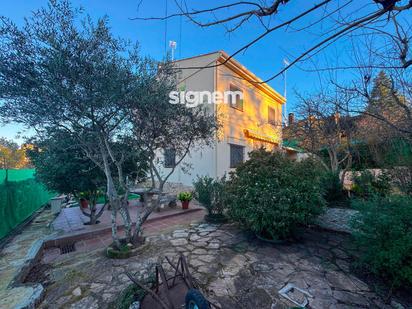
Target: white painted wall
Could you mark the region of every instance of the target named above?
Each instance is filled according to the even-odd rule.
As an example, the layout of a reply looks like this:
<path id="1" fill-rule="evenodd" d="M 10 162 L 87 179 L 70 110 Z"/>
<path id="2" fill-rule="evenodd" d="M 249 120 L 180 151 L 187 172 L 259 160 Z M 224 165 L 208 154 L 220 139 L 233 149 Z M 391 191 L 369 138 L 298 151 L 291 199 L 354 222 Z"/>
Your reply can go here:
<path id="1" fill-rule="evenodd" d="M 214 178 L 216 177 L 216 152 L 214 147 L 205 147 L 195 146 L 179 166 L 177 166 L 174 172 L 168 180 L 169 182 L 178 183 L 188 186 L 192 185 L 197 176 L 203 176 L 207 175 Z M 179 90 L 194 91 L 208 91 L 213 92 L 215 88 L 215 68 L 208 69 L 188 69 L 182 70 L 179 78 L 181 82 L 179 85 Z M 185 59 L 175 63 L 181 67 L 204 67 L 215 63 L 219 53 L 214 53 L 205 56 Z M 170 171 L 170 169 L 160 167 L 163 173 Z M 210 104 L 210 112 L 214 114 L 214 106 Z M 190 167 L 188 172 L 188 167 Z"/>
<path id="2" fill-rule="evenodd" d="M 196 91 L 219 91 L 224 92 L 229 90 L 232 84 L 242 89 L 244 96 L 244 108 L 243 112 L 224 104 L 210 106 L 210 112 L 215 114 L 222 126 L 216 137 L 216 141 L 214 146 L 202 149 L 195 147 L 170 177 L 168 181 L 185 185 L 191 185 L 198 175 L 202 176 L 207 175 L 214 178 L 223 176 L 231 171 L 230 164 L 230 143 L 245 146 L 245 159 L 247 159 L 247 153 L 265 144 L 269 150 L 274 148 L 273 144 L 264 143 L 245 137 L 244 129 L 252 130 L 266 136 L 275 137 L 281 144 L 281 104 L 266 93 L 243 79 L 226 66 L 220 66 L 216 68 L 182 70 L 180 89 Z M 203 56 L 185 59 L 177 62 L 180 67 L 201 67 L 216 63 L 220 53 L 214 53 Z M 267 123 L 268 111 L 268 105 L 276 108 L 279 127 L 273 126 Z M 188 173 L 183 172 L 187 166 L 192 166 Z M 162 168 L 164 174 L 171 169 Z"/>

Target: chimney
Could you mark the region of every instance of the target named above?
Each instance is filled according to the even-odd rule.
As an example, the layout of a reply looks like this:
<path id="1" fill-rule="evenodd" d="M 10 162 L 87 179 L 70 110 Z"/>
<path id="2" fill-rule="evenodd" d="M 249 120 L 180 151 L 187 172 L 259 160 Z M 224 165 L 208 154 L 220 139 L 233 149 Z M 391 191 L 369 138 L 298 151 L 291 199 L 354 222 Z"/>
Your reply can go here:
<path id="1" fill-rule="evenodd" d="M 340 119 L 340 115 L 339 112 L 337 112 L 334 114 L 334 118 L 336 125 L 338 123 Z"/>
<path id="2" fill-rule="evenodd" d="M 289 126 L 294 124 L 295 120 L 295 116 L 294 113 L 289 113 L 288 116 L 288 124 Z"/>

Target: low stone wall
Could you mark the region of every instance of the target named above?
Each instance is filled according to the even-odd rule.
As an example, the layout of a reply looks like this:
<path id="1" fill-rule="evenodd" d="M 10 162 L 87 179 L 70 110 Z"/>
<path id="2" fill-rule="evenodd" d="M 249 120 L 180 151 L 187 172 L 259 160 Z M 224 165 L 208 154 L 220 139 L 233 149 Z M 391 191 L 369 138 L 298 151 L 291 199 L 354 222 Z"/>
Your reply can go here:
<path id="1" fill-rule="evenodd" d="M 347 171 L 343 182 L 343 186 L 345 190 L 350 190 L 353 188 L 354 182 L 354 178 L 360 176 L 362 172 L 362 171 Z M 363 171 L 368 171 L 369 171 L 375 178 L 380 176 L 385 171 L 381 169 L 367 169 Z M 339 176 L 341 178 L 343 172 L 341 172 Z"/>

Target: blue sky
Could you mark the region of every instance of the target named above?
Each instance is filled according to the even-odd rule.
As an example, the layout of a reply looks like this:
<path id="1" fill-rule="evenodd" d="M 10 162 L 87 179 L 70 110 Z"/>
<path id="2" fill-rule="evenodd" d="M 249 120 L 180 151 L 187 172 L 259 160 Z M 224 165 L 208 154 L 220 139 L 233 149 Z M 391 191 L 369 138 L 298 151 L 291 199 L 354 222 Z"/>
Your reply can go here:
<path id="1" fill-rule="evenodd" d="M 155 16 L 164 15 L 167 1 L 169 13 L 175 12 L 176 8 L 173 0 L 143 0 L 138 11 L 139 0 L 110 1 L 106 0 L 72 0 L 74 6 L 82 6 L 93 18 L 108 15 L 113 34 L 121 37 L 140 42 L 142 54 L 160 59 L 164 56 L 165 32 L 165 23 L 161 21 L 137 21 L 129 19 L 138 16 Z M 166 41 L 173 40 L 177 41 L 177 47 L 176 56 L 184 58 L 217 50 L 224 50 L 231 54 L 241 46 L 264 31 L 262 26 L 255 21 L 251 21 L 234 33 L 228 34 L 223 26 L 218 26 L 211 28 L 200 28 L 184 19 L 177 18 L 168 21 Z M 245 53 L 235 57 L 239 61 L 262 79 L 269 77 L 281 69 L 284 57 L 291 59 L 304 49 L 309 47 L 319 38 L 318 34 L 329 21 L 318 25 L 313 29 L 302 31 L 294 31 L 293 27 L 285 31 L 275 32 L 249 49 Z M 294 90 L 304 93 L 319 88 L 319 78 L 318 74 L 300 70 L 300 66 L 291 68 L 287 73 L 288 87 L 288 111 L 293 111 L 296 101 Z M 46 4 L 47 0 L 15 0 L 0 2 L 0 14 L 8 17 L 18 24 L 22 24 L 24 17 L 29 16 L 31 11 Z M 325 64 L 330 59 L 340 59 L 345 61 L 347 45 L 341 41 L 329 47 L 319 55 L 303 65 L 309 67 L 315 63 L 319 65 Z M 313 1 L 293 1 L 287 6 L 289 10 L 280 12 L 278 19 L 271 22 L 279 22 L 313 5 Z M 219 5 L 229 2 L 213 0 L 205 1 L 186 0 L 197 9 Z M 0 127 L 0 136 L 15 138 L 16 132 L 23 128 L 13 124 L 5 127 Z M 279 77 L 269 84 L 283 94 L 283 79 Z M 321 11 L 306 19 L 306 23 L 319 18 Z M 364 3 L 373 1 L 355 0 Z M 344 73 L 339 73 L 344 78 Z"/>

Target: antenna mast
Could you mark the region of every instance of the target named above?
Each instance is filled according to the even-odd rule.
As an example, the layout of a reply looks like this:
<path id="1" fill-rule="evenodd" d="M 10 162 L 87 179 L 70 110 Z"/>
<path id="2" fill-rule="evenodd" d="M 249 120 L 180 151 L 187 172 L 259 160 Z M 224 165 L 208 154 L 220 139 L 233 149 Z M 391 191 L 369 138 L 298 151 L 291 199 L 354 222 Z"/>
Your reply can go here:
<path id="1" fill-rule="evenodd" d="M 174 61 L 175 50 L 177 45 L 176 41 L 171 41 L 173 40 L 169 41 L 169 46 L 171 49 L 171 61 Z"/>

